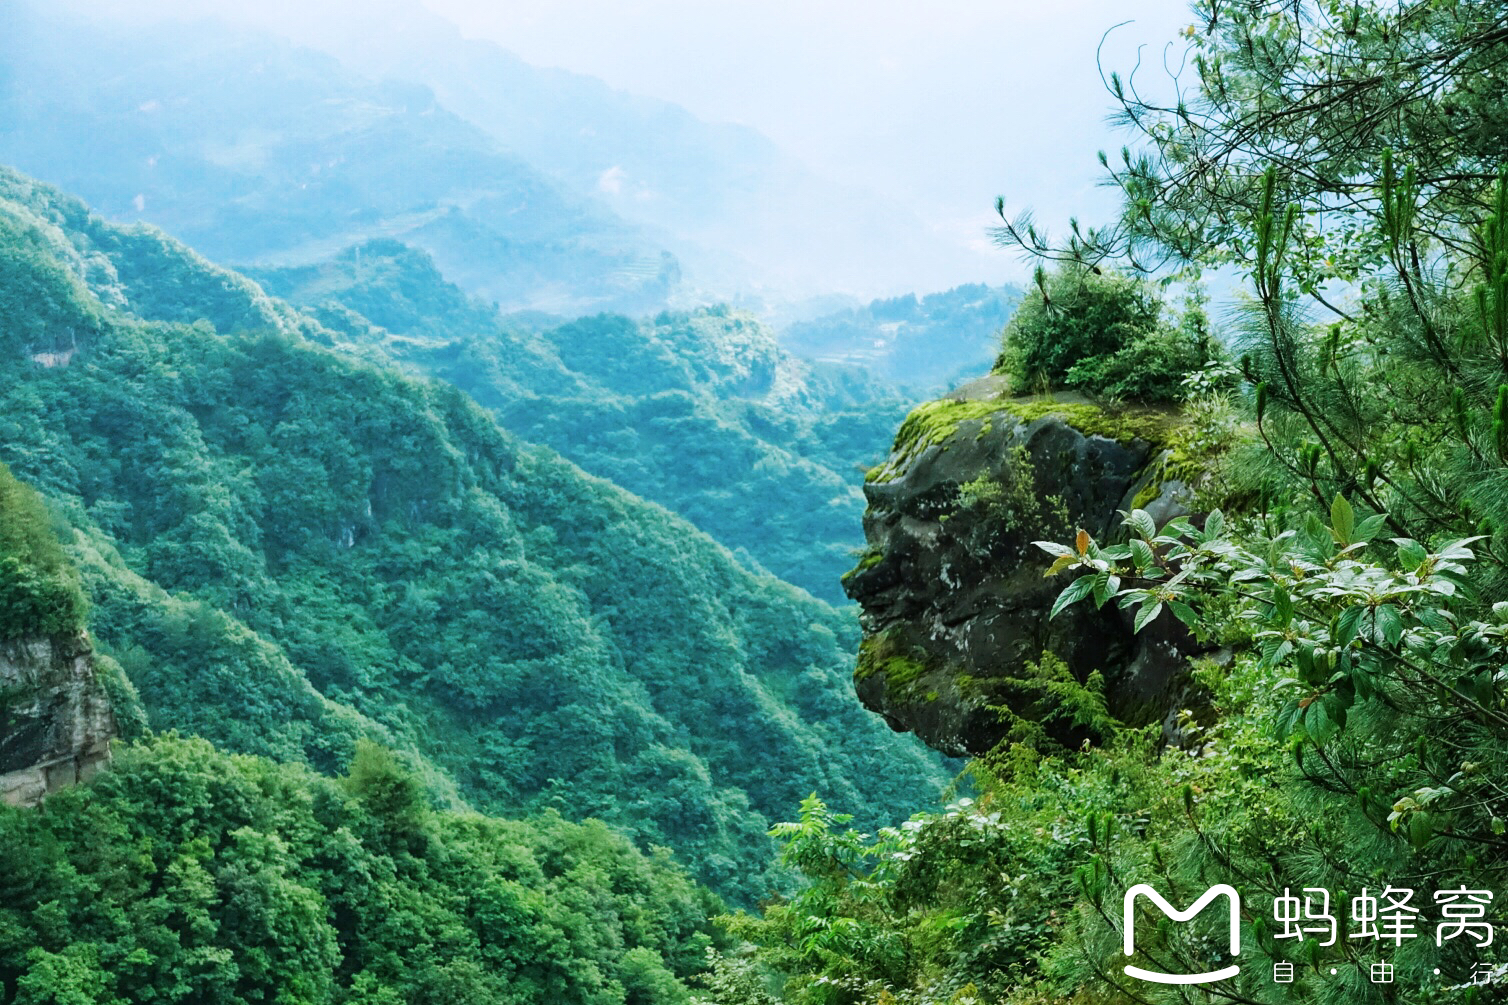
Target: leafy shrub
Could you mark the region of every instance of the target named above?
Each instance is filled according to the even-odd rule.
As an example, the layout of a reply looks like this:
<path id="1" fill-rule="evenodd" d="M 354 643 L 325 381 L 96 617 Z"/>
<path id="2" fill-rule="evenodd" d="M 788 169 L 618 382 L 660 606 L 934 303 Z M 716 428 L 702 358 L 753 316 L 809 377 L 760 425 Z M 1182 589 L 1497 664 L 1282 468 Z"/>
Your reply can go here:
<path id="1" fill-rule="evenodd" d="M 1083 360 L 1070 368 L 1066 381 L 1068 385 L 1113 398 L 1143 401 L 1169 401 L 1181 399 L 1185 393 L 1183 379 L 1217 357 L 1211 341 L 1202 329 L 1202 314 L 1186 315 L 1177 327 L 1160 325 L 1110 355 Z"/>
<path id="2" fill-rule="evenodd" d="M 1066 507 L 1060 495 L 1048 495 L 1038 488 L 1036 476 L 1026 446 L 1016 445 L 1009 450 L 998 474 L 987 473 L 959 486 L 959 501 L 961 508 L 979 510 L 999 532 L 1027 536 L 1040 535 L 1041 530 L 1062 529 L 1070 525 Z"/>
<path id="3" fill-rule="evenodd" d="M 77 631 L 84 622 L 85 602 L 74 573 L 52 531 L 48 512 L 36 493 L 14 477 L 6 466 L 0 463 L 0 640 L 30 635 L 54 635 Z"/>
<path id="4" fill-rule="evenodd" d="M 1039 275 L 1038 290 L 1027 296 L 1006 327 L 1003 347 L 995 369 L 1010 375 L 1019 389 L 1061 387 L 1113 398 L 1146 401 L 1172 401 L 1182 398 L 1181 379 L 1218 355 L 1202 311 L 1195 306 L 1184 313 L 1175 326 L 1162 319 L 1163 303 L 1147 282 L 1111 273 L 1102 274 L 1068 266 L 1049 275 Z"/>

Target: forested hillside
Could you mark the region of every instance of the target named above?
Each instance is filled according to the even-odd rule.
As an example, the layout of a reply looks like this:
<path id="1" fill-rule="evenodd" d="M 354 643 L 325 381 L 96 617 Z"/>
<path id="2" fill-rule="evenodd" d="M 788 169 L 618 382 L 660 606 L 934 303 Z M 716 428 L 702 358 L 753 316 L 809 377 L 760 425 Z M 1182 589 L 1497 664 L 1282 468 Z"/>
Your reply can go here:
<path id="1" fill-rule="evenodd" d="M 552 812 L 521 822 L 429 808 L 415 778 L 378 746 L 359 747 L 347 775 L 328 779 L 296 765 L 222 753 L 205 741 L 164 736 L 130 747 L 93 785 L 53 795 L 45 812 L 0 807 L 0 851 L 9 867 L 0 878 L 0 979 L 9 1000 L 28 1003 L 330 1001 L 386 1003 L 687 1003 L 686 978 L 705 967 L 704 952 L 719 937 L 707 919 L 716 903 L 669 861 L 644 855 L 601 823 L 572 824 Z"/>
<path id="2" fill-rule="evenodd" d="M 718 902 L 661 855 L 647 857 L 601 823 L 571 824 L 551 810 L 524 822 L 432 809 L 422 784 L 389 751 L 362 740 L 341 778 L 321 777 L 301 766 L 226 755 L 203 740 L 164 735 L 118 751 L 110 769 L 88 786 L 53 792 L 42 809 L 0 806 L 0 997 L 9 1002 L 246 1001 L 686 1002 L 685 978 L 704 967 L 703 950 L 720 939 L 707 918 Z M 84 599 L 43 500 L 0 465 L 0 664 L 10 685 L 17 645 L 72 637 L 86 625 Z M 15 729 L 13 691 L 0 689 L 0 774 L 12 768 L 34 721 Z M 131 686 L 109 657 L 96 657 L 94 669 L 121 713 L 133 712 Z"/>
<path id="3" fill-rule="evenodd" d="M 0 370 L 0 459 L 46 495 L 71 527 L 68 544 L 93 603 L 92 627 L 101 647 L 127 670 L 151 729 L 199 734 L 225 749 L 340 772 L 363 737 L 404 751 L 433 794 L 494 812 L 546 809 L 607 820 L 641 843 L 671 847 L 698 878 L 728 896 L 748 902 L 771 888 L 769 824 L 814 790 L 869 807 L 875 821 L 907 813 L 947 778 L 938 761 L 852 702 L 853 617 L 739 565 L 726 550 L 679 518 L 514 437 L 460 391 L 314 344 L 341 338 L 154 232 L 102 225 L 76 201 L 8 172 L 2 177 L 0 299 L 8 364 Z M 233 334 L 192 316 L 235 319 Z"/>
<path id="4" fill-rule="evenodd" d="M 897 392 L 853 365 L 811 363 L 790 356 L 754 318 L 720 307 L 639 320 L 604 314 L 530 330 L 447 282 L 425 254 L 388 240 L 358 245 L 319 265 L 251 272 L 267 290 L 305 309 L 365 351 L 450 382 L 496 413 L 502 425 L 528 441 L 549 445 L 587 470 L 674 511 L 757 566 L 826 600 L 842 602 L 839 581 L 858 545 L 864 469 L 879 460 L 878 446 L 908 408 Z"/>
<path id="5" fill-rule="evenodd" d="M 1000 332 L 1021 298 L 1021 291 L 1013 286 L 992 287 L 982 284 L 970 284 L 918 297 L 914 294 L 876 300 L 865 306 L 832 313 L 786 326 L 779 337 L 788 350 L 811 358 L 860 364 L 881 378 L 924 396 L 986 372 L 998 353 Z"/>

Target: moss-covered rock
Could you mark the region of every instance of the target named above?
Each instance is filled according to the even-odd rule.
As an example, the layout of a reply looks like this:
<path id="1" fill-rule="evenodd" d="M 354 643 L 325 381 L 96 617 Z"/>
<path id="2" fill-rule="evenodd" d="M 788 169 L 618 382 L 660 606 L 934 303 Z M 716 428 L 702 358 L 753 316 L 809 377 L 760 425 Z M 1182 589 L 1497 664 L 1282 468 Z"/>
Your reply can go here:
<path id="1" fill-rule="evenodd" d="M 1111 712 L 1123 718 L 1151 720 L 1160 711 L 1188 641 L 1177 625 L 1157 626 L 1137 638 L 1118 612 L 1077 605 L 1050 621 L 1047 616 L 1063 581 L 1043 579 L 1046 556 L 1031 543 L 1041 539 L 1067 540 L 1080 527 L 1099 537 L 1113 535 L 1134 498 L 1164 521 L 1186 511 L 1187 495 L 1170 448 L 1179 419 L 1168 409 L 1106 409 L 1078 396 L 1011 397 L 1001 377 L 986 377 L 912 411 L 898 433 L 892 453 L 867 481 L 866 552 L 843 582 L 848 594 L 861 605 L 865 637 L 855 681 L 861 699 L 897 729 L 911 731 L 939 750 L 954 755 L 982 755 L 1008 734 L 1011 717 L 1001 712 L 1045 652 L 1054 653 L 1080 682 L 1102 673 Z"/>

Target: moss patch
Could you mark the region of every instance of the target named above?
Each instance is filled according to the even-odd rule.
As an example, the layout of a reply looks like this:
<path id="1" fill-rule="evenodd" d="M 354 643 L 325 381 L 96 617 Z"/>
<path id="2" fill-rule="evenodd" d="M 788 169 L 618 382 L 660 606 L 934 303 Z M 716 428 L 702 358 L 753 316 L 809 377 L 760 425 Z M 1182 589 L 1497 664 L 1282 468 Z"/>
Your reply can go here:
<path id="1" fill-rule="evenodd" d="M 1164 479 L 1162 479 L 1160 472 L 1152 477 L 1148 482 L 1131 500 L 1131 510 L 1144 509 L 1160 495 Z"/>
<path id="2" fill-rule="evenodd" d="M 841 581 L 846 583 L 851 578 L 859 573 L 875 566 L 883 560 L 885 554 L 877 549 L 871 548 L 865 551 L 856 566 L 842 575 Z"/>
<path id="3" fill-rule="evenodd" d="M 943 445 L 956 434 L 963 423 L 973 421 L 981 423 L 975 441 L 990 433 L 995 417 L 1009 415 L 1025 423 L 1054 415 L 1085 434 L 1102 436 L 1122 442 L 1140 439 L 1160 449 L 1166 446 L 1180 423 L 1176 410 L 1142 406 L 1113 409 L 1086 402 L 1064 402 L 1045 396 L 966 401 L 943 399 L 925 403 L 912 410 L 898 429 L 889 460 L 865 473 L 867 482 L 882 482 L 897 477 L 914 457 L 932 445 Z"/>
<path id="4" fill-rule="evenodd" d="M 1149 481 L 1136 493 L 1131 502 L 1131 509 L 1143 509 L 1161 495 L 1165 483 L 1169 481 L 1180 481 L 1192 485 L 1202 473 L 1200 463 L 1175 445 L 1163 451 L 1151 464 Z"/>
<path id="5" fill-rule="evenodd" d="M 970 420 L 985 420 L 1003 410 L 997 401 L 959 401 L 948 399 L 941 399 L 919 405 L 909 413 L 899 428 L 892 449 L 893 455 L 909 456 L 931 445 L 943 442 L 953 436 L 962 422 Z M 871 477 L 891 465 L 886 464 L 870 472 Z"/>
<path id="6" fill-rule="evenodd" d="M 916 682 L 931 669 L 926 654 L 918 649 L 906 646 L 890 632 L 879 635 L 867 636 L 861 641 L 854 677 L 858 682 L 866 679 L 883 672 L 886 696 L 893 701 L 903 701 L 913 697 Z"/>
<path id="7" fill-rule="evenodd" d="M 1174 430 L 1179 425 L 1177 411 L 1142 406 L 1114 409 L 1083 402 L 1057 402 L 1047 398 L 1020 398 L 996 402 L 996 411 L 1005 411 L 1026 422 L 1050 416 L 1057 416 L 1073 428 L 1090 435 L 1099 435 L 1122 442 L 1141 439 L 1157 447 L 1165 446 Z"/>

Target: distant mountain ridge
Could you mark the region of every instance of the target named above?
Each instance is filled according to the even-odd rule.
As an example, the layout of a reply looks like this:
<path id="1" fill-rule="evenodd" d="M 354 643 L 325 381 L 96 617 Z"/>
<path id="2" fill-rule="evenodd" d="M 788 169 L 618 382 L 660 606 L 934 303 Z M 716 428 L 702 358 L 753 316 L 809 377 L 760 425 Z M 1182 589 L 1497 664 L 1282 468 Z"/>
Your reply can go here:
<path id="1" fill-rule="evenodd" d="M 412 81 L 432 89 L 444 106 L 480 126 L 525 160 L 563 182 L 572 191 L 594 194 L 622 216 L 651 228 L 687 264 L 696 286 L 718 299 L 739 299 L 738 293 L 800 298 L 844 289 L 855 292 L 923 288 L 944 284 L 977 264 L 938 238 L 907 209 L 866 190 L 819 176 L 758 131 L 745 125 L 702 120 L 676 103 L 615 89 L 593 75 L 532 65 L 493 41 L 466 37 L 452 24 L 412 0 L 385 0 L 372 8 L 359 0 L 326 3 L 322 19 L 275 12 L 261 22 L 302 25 L 301 41 L 339 56 L 347 65 L 373 77 Z M 371 11 L 359 33 L 351 30 L 358 9 Z M 291 12 L 287 2 L 265 9 Z"/>
<path id="2" fill-rule="evenodd" d="M 1003 327 L 1021 300 L 1022 290 L 1012 285 L 968 284 L 920 297 L 913 294 L 876 300 L 864 306 L 840 310 L 786 326 L 779 336 L 789 350 L 818 360 L 856 364 L 914 394 L 933 393 L 989 372 L 999 352 Z"/>
<path id="3" fill-rule="evenodd" d="M 363 238 L 395 235 L 424 248 L 472 291 L 512 307 L 570 312 L 606 308 L 642 310 L 661 304 L 678 281 L 678 265 L 657 240 L 601 203 L 570 191 L 506 150 L 495 138 L 442 107 L 427 88 L 413 84 L 363 81 L 328 56 L 265 35 L 206 20 L 138 28 L 105 27 L 22 3 L 0 10 L 0 31 L 8 40 L 0 55 L 0 159 L 82 194 L 113 219 L 143 219 L 168 229 L 221 263 L 299 261 L 321 258 Z"/>
<path id="4" fill-rule="evenodd" d="M 571 315 L 607 310 L 636 313 L 726 299 L 758 309 L 836 291 L 858 294 L 943 286 L 980 264 L 903 208 L 851 185 L 819 177 L 753 128 L 701 120 L 676 104 L 618 91 L 592 76 L 532 66 L 493 42 L 463 38 L 454 26 L 411 2 L 224 8 L 239 24 L 185 13 L 214 7 L 186 3 L 180 16 L 133 8 L 128 28 L 82 2 L 44 6 L 37 0 L 15 0 L 0 11 L 0 31 L 12 42 L 0 50 L 0 159 L 83 195 L 110 218 L 158 223 L 222 264 L 290 265 L 319 260 L 362 240 L 392 236 L 431 252 L 451 279 L 504 307 Z M 264 9 L 328 10 L 327 30 L 305 29 L 297 45 L 245 21 L 278 22 Z"/>

